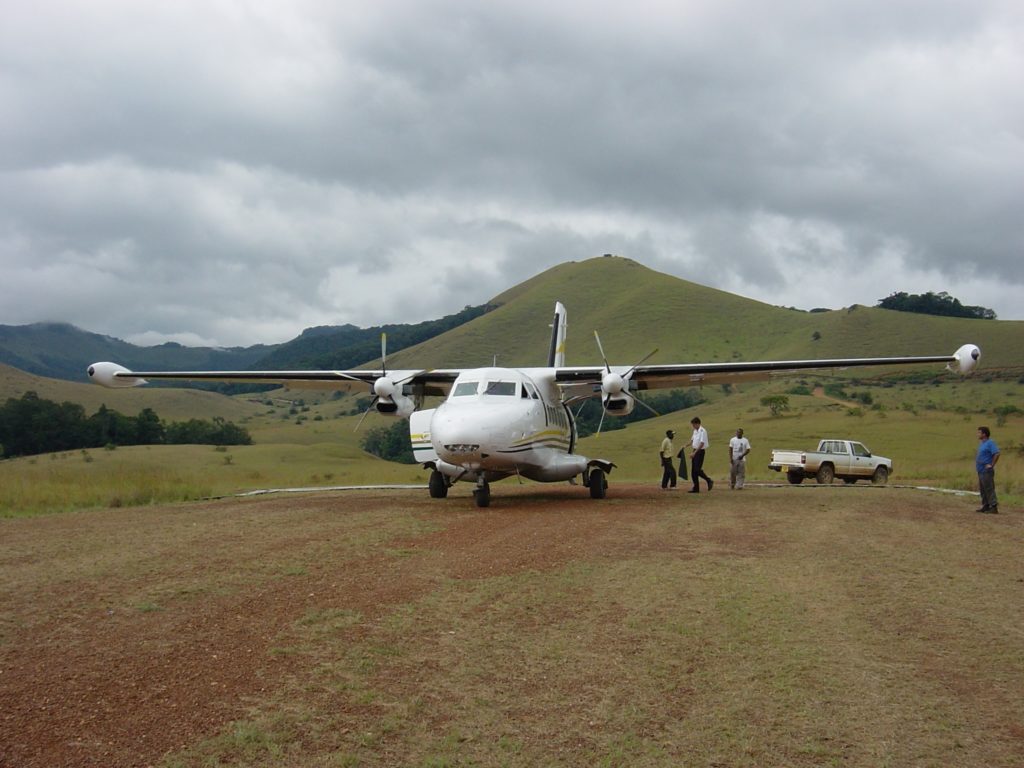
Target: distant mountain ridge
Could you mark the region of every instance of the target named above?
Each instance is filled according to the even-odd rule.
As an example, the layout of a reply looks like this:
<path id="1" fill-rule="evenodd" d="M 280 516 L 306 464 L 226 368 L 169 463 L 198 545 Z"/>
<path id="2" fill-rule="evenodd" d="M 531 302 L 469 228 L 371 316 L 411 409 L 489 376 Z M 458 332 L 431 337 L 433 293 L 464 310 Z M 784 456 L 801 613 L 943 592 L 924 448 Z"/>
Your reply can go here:
<path id="1" fill-rule="evenodd" d="M 172 342 L 150 347 L 137 346 L 116 338 L 86 331 L 67 323 L 45 322 L 18 326 L 0 325 L 0 363 L 40 376 L 80 382 L 84 380 L 87 365 L 102 360 L 110 360 L 137 370 L 236 370 L 261 369 L 351 368 L 379 357 L 381 333 L 387 332 L 389 349 L 395 351 L 420 343 L 477 317 L 493 308 L 489 304 L 465 309 L 439 319 L 404 325 L 396 324 L 363 329 L 350 324 L 308 328 L 293 340 L 281 344 L 226 348 L 188 347 Z"/>
<path id="2" fill-rule="evenodd" d="M 601 362 L 592 332 L 598 330 L 609 358 L 615 364 L 632 364 L 657 347 L 652 363 L 707 362 L 951 354 L 963 343 L 977 343 L 983 351 L 981 375 L 998 368 L 1024 370 L 1024 321 L 981 320 L 914 314 L 858 305 L 834 310 L 808 312 L 775 306 L 663 274 L 623 257 L 607 256 L 557 265 L 506 290 L 486 304 L 461 310 L 438 320 L 361 329 L 351 325 L 313 327 L 285 344 L 226 349 L 194 348 L 171 344 L 143 348 L 59 323 L 41 323 L 28 326 L 0 326 L 0 362 L 34 374 L 81 382 L 88 363 L 108 359 L 138 370 L 350 369 L 364 364 L 379 365 L 381 331 L 388 333 L 388 368 L 462 367 L 491 365 L 528 366 L 544 365 L 550 340 L 549 324 L 555 301 L 562 301 L 568 309 L 567 363 L 571 366 Z"/>

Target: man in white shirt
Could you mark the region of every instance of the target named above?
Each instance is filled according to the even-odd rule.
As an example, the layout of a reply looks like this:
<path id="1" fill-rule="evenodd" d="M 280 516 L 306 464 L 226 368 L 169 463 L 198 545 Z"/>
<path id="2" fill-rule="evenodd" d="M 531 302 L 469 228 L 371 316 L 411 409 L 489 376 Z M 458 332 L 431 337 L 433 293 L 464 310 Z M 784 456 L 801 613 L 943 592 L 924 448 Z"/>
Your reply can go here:
<path id="1" fill-rule="evenodd" d="M 694 417 L 691 421 L 693 432 L 691 439 L 691 475 L 693 487 L 690 493 L 699 493 L 699 478 L 704 478 L 709 492 L 713 486 L 713 480 L 704 473 L 703 466 L 706 451 L 709 446 L 707 431 L 703 428 L 699 417 Z"/>
<path id="2" fill-rule="evenodd" d="M 738 428 L 734 437 L 729 440 L 730 484 L 733 489 L 743 489 L 745 481 L 745 460 L 751 449 L 749 441 L 745 438 L 743 428 Z"/>

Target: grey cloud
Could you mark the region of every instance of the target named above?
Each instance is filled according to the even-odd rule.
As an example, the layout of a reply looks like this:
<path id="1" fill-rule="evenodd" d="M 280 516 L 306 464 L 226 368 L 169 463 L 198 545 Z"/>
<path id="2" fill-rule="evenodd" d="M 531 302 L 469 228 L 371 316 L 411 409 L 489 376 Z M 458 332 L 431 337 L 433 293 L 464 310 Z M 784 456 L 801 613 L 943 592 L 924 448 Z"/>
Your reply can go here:
<path id="1" fill-rule="evenodd" d="M 1010 2 L 780 3 L 685 4 L 625 10 L 622 6 L 390 2 L 368 5 L 309 2 L 263 6 L 91 4 L 53 1 L 8 12 L 1 30 L 0 143 L 0 266 L 11 278 L 0 290 L 1 322 L 25 322 L 65 310 L 71 321 L 117 335 L 188 334 L 232 344 L 276 328 L 281 339 L 310 323 L 418 320 L 482 301 L 552 264 L 613 251 L 689 279 L 803 306 L 819 305 L 821 290 L 804 276 L 795 282 L 790 261 L 835 256 L 873 266 L 884 254 L 895 290 L 942 290 L 935 278 L 976 286 L 1004 317 L 1018 317 L 1024 225 L 1017 211 L 1024 191 L 1024 88 L 1024 10 Z M 403 286 L 412 278 L 430 287 L 416 293 Z M 47 273 L 45 287 L 27 266 Z"/>

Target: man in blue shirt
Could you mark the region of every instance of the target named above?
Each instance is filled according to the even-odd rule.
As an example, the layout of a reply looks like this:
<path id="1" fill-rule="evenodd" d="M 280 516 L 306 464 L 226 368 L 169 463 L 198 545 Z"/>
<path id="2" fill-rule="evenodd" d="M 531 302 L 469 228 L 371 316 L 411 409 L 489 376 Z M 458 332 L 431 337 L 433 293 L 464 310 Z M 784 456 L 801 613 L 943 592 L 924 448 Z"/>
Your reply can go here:
<path id="1" fill-rule="evenodd" d="M 982 505 L 976 512 L 998 514 L 998 505 L 995 488 L 995 475 L 994 471 L 1000 455 L 998 447 L 990 436 L 990 429 L 986 426 L 980 426 L 977 431 L 977 436 L 980 443 L 976 457 L 976 468 L 979 479 L 979 487 Z"/>

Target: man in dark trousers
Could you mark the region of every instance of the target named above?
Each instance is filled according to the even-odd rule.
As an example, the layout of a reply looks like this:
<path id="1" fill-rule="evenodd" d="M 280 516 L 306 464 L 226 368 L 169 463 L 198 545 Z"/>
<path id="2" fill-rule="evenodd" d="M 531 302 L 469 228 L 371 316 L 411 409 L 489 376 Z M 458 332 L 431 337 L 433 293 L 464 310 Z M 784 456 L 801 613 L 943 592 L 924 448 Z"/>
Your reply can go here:
<path id="1" fill-rule="evenodd" d="M 691 421 L 693 432 L 691 439 L 691 469 L 690 473 L 694 488 L 689 493 L 700 493 L 699 479 L 704 477 L 709 492 L 713 486 L 713 480 L 704 473 L 703 467 L 706 451 L 709 446 L 707 431 L 702 427 L 700 417 L 694 417 Z"/>
<path id="2" fill-rule="evenodd" d="M 977 437 L 979 441 L 979 447 L 976 456 L 976 468 L 978 475 L 982 507 L 975 511 L 982 513 L 998 514 L 998 504 L 995 487 L 995 468 L 1000 456 L 999 448 L 991 438 L 989 429 L 986 425 L 977 428 Z"/>
<path id="3" fill-rule="evenodd" d="M 662 442 L 660 452 L 661 461 L 663 468 L 663 476 L 661 486 L 663 490 L 669 488 L 675 488 L 677 484 L 677 475 L 675 470 L 673 461 L 674 455 L 672 440 L 674 436 L 674 431 L 670 429 L 665 431 L 666 436 Z"/>

